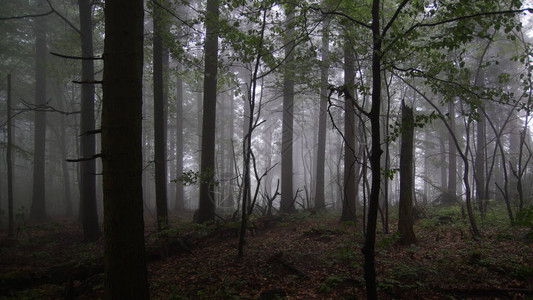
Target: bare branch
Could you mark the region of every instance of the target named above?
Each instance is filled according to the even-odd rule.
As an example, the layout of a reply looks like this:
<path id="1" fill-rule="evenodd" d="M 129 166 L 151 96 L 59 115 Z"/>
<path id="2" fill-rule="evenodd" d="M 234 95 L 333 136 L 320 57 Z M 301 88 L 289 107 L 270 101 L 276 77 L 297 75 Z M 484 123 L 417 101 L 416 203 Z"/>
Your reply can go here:
<path id="1" fill-rule="evenodd" d="M 102 154 L 100 152 L 99 154 L 91 155 L 93 156 L 83 158 L 75 159 L 66 159 L 67 162 L 80 162 L 93 160 L 97 158 L 101 158 L 102 156 Z"/>
<path id="2" fill-rule="evenodd" d="M 31 18 L 43 17 L 51 14 L 55 12 L 52 9 L 51 11 L 39 14 L 32 14 L 16 16 L 6 17 L 0 17 L 0 21 L 14 20 L 18 19 Z"/>
<path id="3" fill-rule="evenodd" d="M 81 35 L 81 31 L 65 17 L 56 10 L 55 9 L 52 5 L 50 1 L 51 0 L 46 0 L 49 6 L 53 13 L 54 13 L 66 23 L 75 31 L 79 34 Z"/>
<path id="4" fill-rule="evenodd" d="M 103 57 L 88 57 L 70 56 L 61 54 L 54 52 L 50 52 L 50 54 L 55 56 L 68 59 L 85 60 L 103 60 Z"/>
<path id="5" fill-rule="evenodd" d="M 103 81 L 99 80 L 87 81 L 77 81 L 73 80 L 72 83 L 81 84 L 103 84 Z"/>
<path id="6" fill-rule="evenodd" d="M 101 134 L 102 129 L 95 129 L 97 130 L 93 130 L 87 131 L 79 135 L 80 137 L 82 136 L 86 136 L 96 134 Z"/>

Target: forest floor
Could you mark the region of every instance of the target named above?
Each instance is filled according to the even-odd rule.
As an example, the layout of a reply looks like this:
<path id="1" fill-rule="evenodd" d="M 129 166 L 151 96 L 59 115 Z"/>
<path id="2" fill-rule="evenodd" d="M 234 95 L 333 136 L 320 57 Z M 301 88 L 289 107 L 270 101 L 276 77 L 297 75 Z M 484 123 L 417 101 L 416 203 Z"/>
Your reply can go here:
<path id="1" fill-rule="evenodd" d="M 152 226 L 147 227 L 146 244 L 151 299 L 365 299 L 362 246 L 364 239 L 361 225 L 338 223 L 338 215 L 328 213 L 315 215 L 300 213 L 283 217 L 257 218 L 248 232 L 243 258 L 237 258 L 237 237 L 236 223 L 228 223 L 217 228 L 178 221 L 172 222 L 169 230 L 157 234 Z M 472 238 L 465 220 L 455 213 L 417 220 L 415 227 L 418 243 L 410 246 L 399 246 L 397 234 L 378 234 L 376 257 L 379 299 L 533 299 L 533 241 L 529 228 L 503 225 L 503 221 L 486 220 L 480 225 L 484 236 L 476 240 Z M 103 238 L 92 244 L 83 243 L 80 227 L 71 221 L 62 221 L 44 225 L 18 226 L 16 239 L 7 239 L 5 230 L 0 231 L 0 299 L 97 299 L 103 296 Z M 395 231 L 396 225 L 393 219 L 390 225 L 391 231 Z"/>

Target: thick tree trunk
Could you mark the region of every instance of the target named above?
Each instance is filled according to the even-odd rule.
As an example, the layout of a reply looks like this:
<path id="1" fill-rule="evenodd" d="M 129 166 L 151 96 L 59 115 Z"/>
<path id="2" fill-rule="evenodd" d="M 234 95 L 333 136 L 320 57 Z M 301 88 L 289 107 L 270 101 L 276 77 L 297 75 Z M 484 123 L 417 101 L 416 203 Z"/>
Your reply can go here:
<path id="1" fill-rule="evenodd" d="M 98 221 L 98 217 L 96 197 L 96 161 L 92 159 L 80 162 L 80 221 L 81 219 L 84 235 L 84 240 L 91 242 L 97 240 L 101 234 Z M 82 82 L 86 82 L 81 85 L 81 103 L 80 148 L 82 158 L 89 158 L 95 156 L 95 149 L 96 145 L 95 136 L 92 132 L 95 130 L 95 119 L 94 100 L 95 90 L 94 85 L 89 82 L 94 82 L 94 60 L 86 59 L 82 61 L 82 72 L 81 76 Z M 92 11 L 92 6 L 89 0 L 78 0 L 80 19 L 82 57 L 93 57 L 93 34 L 91 17 Z"/>
<path id="2" fill-rule="evenodd" d="M 36 35 L 35 48 L 35 58 L 36 62 L 35 73 L 35 105 L 37 109 L 35 112 L 34 135 L 34 155 L 33 178 L 33 188 L 32 201 L 30 213 L 30 219 L 36 221 L 42 221 L 47 218 L 45 199 L 45 154 L 46 132 L 46 113 L 38 110 L 45 106 L 47 89 L 46 90 L 47 80 L 46 70 L 48 53 L 47 46 L 47 17 L 40 17 L 35 20 L 34 30 Z M 45 0 L 38 1 L 38 6 L 45 6 Z"/>
<path id="3" fill-rule="evenodd" d="M 215 173 L 215 135 L 216 113 L 217 81 L 218 41 L 218 20 L 219 8 L 218 0 L 207 0 L 207 6 L 206 29 L 205 54 L 204 83 L 203 114 L 202 135 L 201 174 L 199 208 L 196 222 L 203 223 L 214 220 L 215 216 L 214 171 Z"/>
<path id="4" fill-rule="evenodd" d="M 413 175 L 414 171 L 413 167 L 414 147 L 414 120 L 413 109 L 409 107 L 402 101 L 401 143 L 400 162 L 400 188 L 399 211 L 399 218 L 398 229 L 400 236 L 400 244 L 407 245 L 416 243 L 416 239 L 413 228 L 414 223 L 413 216 L 413 202 L 414 180 Z"/>
<path id="5" fill-rule="evenodd" d="M 104 10 L 105 14 L 104 74 L 103 83 L 102 140 L 105 247 L 104 260 L 105 264 L 104 295 L 105 299 L 149 299 L 145 255 L 142 186 L 142 94 L 143 54 L 143 19 L 144 9 L 142 0 L 117 0 L 115 1 L 106 1 Z"/>
<path id="6" fill-rule="evenodd" d="M 294 46 L 293 35 L 294 30 L 291 24 L 294 15 L 293 8 L 286 8 L 286 17 L 285 24 L 286 28 L 285 45 L 285 51 L 286 65 L 283 78 L 283 106 L 282 129 L 281 178 L 281 195 L 280 212 L 285 213 L 289 213 L 295 210 L 293 198 L 293 122 L 294 118 L 293 114 L 294 106 L 294 84 L 290 67 L 293 55 L 292 54 Z"/>
<path id="7" fill-rule="evenodd" d="M 166 73 L 168 65 L 168 51 L 165 50 L 163 45 L 162 36 L 167 29 L 164 19 L 163 11 L 158 5 L 153 4 L 153 26 L 154 30 L 153 43 L 153 78 L 154 82 L 153 86 L 154 90 L 154 147 L 156 206 L 157 216 L 158 232 L 168 227 L 167 187 L 167 136 L 166 132 L 167 118 L 167 86 L 165 82 Z"/>

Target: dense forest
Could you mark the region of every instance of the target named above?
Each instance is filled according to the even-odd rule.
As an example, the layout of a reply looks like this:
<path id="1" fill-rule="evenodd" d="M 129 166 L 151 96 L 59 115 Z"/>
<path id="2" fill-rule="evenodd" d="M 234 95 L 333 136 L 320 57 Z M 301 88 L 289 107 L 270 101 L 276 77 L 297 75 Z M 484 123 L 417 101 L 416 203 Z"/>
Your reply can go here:
<path id="1" fill-rule="evenodd" d="M 512 0 L 465 1 L 461 0 L 304 0 L 300 1 L 238 0 L 2 0 L 0 22 L 0 266 L 0 299 L 68 299 L 525 299 L 533 296 L 533 113 L 533 18 L 533 2 Z"/>

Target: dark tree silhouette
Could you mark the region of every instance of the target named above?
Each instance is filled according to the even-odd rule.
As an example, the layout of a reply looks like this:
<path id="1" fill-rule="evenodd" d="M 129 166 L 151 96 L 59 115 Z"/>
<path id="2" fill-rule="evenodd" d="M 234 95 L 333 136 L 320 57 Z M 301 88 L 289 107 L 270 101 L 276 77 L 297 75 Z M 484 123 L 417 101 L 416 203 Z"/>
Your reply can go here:
<path id="1" fill-rule="evenodd" d="M 217 87 L 218 40 L 218 23 L 219 7 L 218 0 L 207 0 L 207 15 L 205 23 L 206 27 L 205 55 L 204 78 L 203 120 L 202 129 L 201 174 L 199 207 L 196 222 L 203 223 L 214 220 L 215 216 L 214 172 L 215 170 L 215 131 Z"/>
<path id="2" fill-rule="evenodd" d="M 105 247 L 104 260 L 105 264 L 104 295 L 107 299 L 149 299 L 145 258 L 142 185 L 142 95 L 143 55 L 143 23 L 144 9 L 142 0 L 117 0 L 105 2 L 105 25 L 102 130 L 102 147 Z"/>

